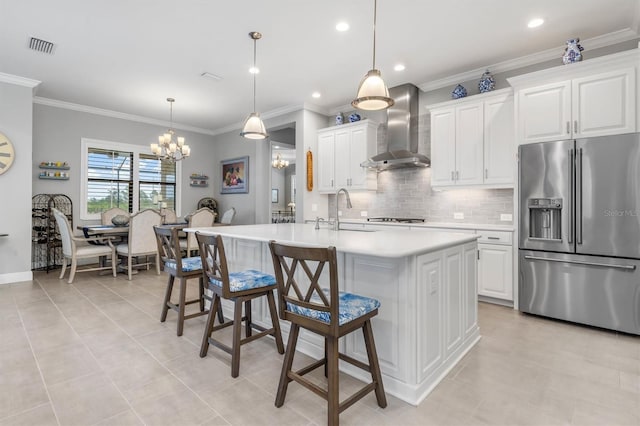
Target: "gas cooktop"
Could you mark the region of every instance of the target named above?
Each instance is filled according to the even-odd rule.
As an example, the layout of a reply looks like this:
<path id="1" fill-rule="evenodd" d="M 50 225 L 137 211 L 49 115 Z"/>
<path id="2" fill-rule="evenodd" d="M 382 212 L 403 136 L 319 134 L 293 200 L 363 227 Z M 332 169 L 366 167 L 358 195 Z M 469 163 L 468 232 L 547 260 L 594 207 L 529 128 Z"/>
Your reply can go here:
<path id="1" fill-rule="evenodd" d="M 375 218 L 368 218 L 367 221 L 370 222 L 385 222 L 406 223 L 424 223 L 426 219 L 416 218 L 404 218 L 382 217 L 377 217 Z"/>

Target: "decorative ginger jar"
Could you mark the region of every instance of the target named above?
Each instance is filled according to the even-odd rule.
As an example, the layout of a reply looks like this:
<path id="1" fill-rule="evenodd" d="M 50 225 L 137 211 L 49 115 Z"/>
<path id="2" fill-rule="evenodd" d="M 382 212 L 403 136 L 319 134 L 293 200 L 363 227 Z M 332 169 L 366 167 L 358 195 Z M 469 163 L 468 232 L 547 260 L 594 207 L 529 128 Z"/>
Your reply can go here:
<path id="1" fill-rule="evenodd" d="M 453 99 L 457 99 L 462 98 L 467 96 L 467 91 L 462 85 L 458 84 L 454 89 L 451 94 Z"/>
<path id="2" fill-rule="evenodd" d="M 336 125 L 340 125 L 344 123 L 344 118 L 342 114 L 343 113 L 338 113 L 335 118 L 335 123 Z"/>
<path id="3" fill-rule="evenodd" d="M 482 74 L 482 75 L 478 83 L 478 89 L 480 93 L 490 92 L 495 89 L 495 82 L 494 78 L 488 69 Z"/>
<path id="4" fill-rule="evenodd" d="M 580 39 L 575 37 L 574 39 L 570 39 L 566 41 L 567 47 L 566 45 L 565 51 L 562 58 L 564 65 L 577 62 L 582 61 L 583 57 L 581 53 L 584 49 L 579 43 Z"/>
<path id="5" fill-rule="evenodd" d="M 361 116 L 357 113 L 353 113 L 349 115 L 349 122 L 356 122 L 361 120 Z"/>

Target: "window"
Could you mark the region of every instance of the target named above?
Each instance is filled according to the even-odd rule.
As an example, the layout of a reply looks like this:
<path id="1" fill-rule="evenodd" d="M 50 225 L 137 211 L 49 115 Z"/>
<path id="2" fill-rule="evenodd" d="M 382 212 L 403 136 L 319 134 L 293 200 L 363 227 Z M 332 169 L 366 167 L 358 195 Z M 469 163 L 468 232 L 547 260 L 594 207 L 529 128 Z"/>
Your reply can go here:
<path id="1" fill-rule="evenodd" d="M 133 213 L 143 209 L 165 207 L 179 212 L 180 163 L 163 162 L 147 152 L 147 146 L 133 145 L 88 139 L 82 139 L 82 181 L 80 209 L 80 218 L 84 220 L 100 219 L 100 212 L 113 207 L 118 207 Z M 160 197 L 160 202 L 153 201 Z"/>

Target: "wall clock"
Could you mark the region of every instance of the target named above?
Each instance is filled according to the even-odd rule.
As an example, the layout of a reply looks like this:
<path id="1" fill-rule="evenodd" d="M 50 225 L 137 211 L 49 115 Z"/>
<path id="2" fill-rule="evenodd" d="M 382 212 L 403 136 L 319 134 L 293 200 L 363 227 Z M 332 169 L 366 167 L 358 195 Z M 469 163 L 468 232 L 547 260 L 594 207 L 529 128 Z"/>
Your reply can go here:
<path id="1" fill-rule="evenodd" d="M 0 176 L 4 173 L 10 168 L 13 163 L 15 155 L 14 147 L 11 142 L 4 134 L 0 133 Z"/>

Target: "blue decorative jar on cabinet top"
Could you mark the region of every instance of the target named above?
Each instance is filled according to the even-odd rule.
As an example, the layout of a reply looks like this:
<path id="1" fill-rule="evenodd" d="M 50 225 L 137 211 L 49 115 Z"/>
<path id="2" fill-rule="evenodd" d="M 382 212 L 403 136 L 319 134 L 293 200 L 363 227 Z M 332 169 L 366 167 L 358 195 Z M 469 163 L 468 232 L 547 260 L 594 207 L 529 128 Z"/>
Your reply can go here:
<path id="1" fill-rule="evenodd" d="M 478 89 L 480 93 L 490 92 L 495 89 L 495 82 L 494 78 L 488 69 L 482 74 L 482 75 L 478 83 Z"/>
<path id="2" fill-rule="evenodd" d="M 562 58 L 564 65 L 577 62 L 582 61 L 583 57 L 581 53 L 584 49 L 579 43 L 580 39 L 575 37 L 574 39 L 570 39 L 566 41 L 567 46 L 566 46 L 564 54 Z"/>
<path id="3" fill-rule="evenodd" d="M 349 115 L 349 122 L 356 122 L 361 120 L 361 116 L 357 113 L 353 113 Z"/>
<path id="4" fill-rule="evenodd" d="M 453 99 L 457 99 L 462 98 L 467 96 L 467 91 L 462 85 L 458 84 L 454 89 L 451 94 Z"/>
<path id="5" fill-rule="evenodd" d="M 343 113 L 338 113 L 335 118 L 335 124 L 338 125 L 342 125 L 344 122 L 344 118 L 342 114 Z"/>

